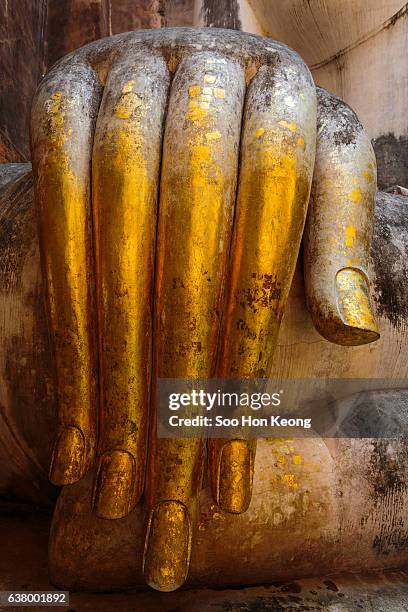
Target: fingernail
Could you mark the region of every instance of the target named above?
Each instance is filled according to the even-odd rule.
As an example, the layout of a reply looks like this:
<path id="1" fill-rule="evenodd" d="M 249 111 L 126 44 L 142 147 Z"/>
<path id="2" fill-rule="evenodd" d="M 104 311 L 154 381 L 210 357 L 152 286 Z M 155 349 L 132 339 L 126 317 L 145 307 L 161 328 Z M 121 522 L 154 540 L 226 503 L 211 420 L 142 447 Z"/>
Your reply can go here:
<path id="1" fill-rule="evenodd" d="M 222 510 L 232 513 L 242 513 L 246 511 L 250 503 L 252 491 L 252 476 L 253 466 L 251 449 L 247 441 L 241 440 L 232 440 L 224 445 L 221 452 L 217 489 L 217 502 Z"/>
<path id="2" fill-rule="evenodd" d="M 342 339 L 344 344 L 364 344 L 375 341 L 379 338 L 378 328 L 372 312 L 370 301 L 369 288 L 368 282 L 366 276 L 359 270 L 352 268 L 344 268 L 339 271 L 336 276 L 336 280 L 338 304 L 339 313 L 343 322 L 348 328 L 344 330 Z"/>
<path id="3" fill-rule="evenodd" d="M 146 536 L 143 564 L 143 570 L 146 582 L 155 589 L 160 591 L 169 592 L 178 588 L 185 582 L 188 572 L 191 547 L 191 526 L 188 511 L 183 503 L 176 501 L 163 501 L 156 505 L 151 513 Z"/>
<path id="4" fill-rule="evenodd" d="M 77 481 L 82 477 L 85 448 L 85 439 L 80 429 L 76 427 L 70 426 L 61 431 L 57 439 L 54 447 L 50 471 L 50 479 L 53 484 L 60 486 L 71 484 Z"/>
<path id="5" fill-rule="evenodd" d="M 99 517 L 109 519 L 118 519 L 127 515 L 133 508 L 137 500 L 134 499 L 135 470 L 135 461 L 131 454 L 125 451 L 115 450 L 103 454 L 100 461 L 94 492 L 94 510 Z"/>

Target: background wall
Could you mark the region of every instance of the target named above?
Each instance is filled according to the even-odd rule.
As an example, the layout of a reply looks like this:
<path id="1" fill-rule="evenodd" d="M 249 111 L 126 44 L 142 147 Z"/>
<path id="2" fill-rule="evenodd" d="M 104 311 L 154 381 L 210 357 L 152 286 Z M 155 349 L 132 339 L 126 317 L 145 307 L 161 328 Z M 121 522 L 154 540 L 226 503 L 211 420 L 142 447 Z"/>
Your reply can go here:
<path id="1" fill-rule="evenodd" d="M 44 32 L 46 23 L 47 7 L 47 0 L 0 0 L 0 72 L 1 76 L 0 93 L 0 162 L 24 161 L 29 155 L 28 144 L 28 111 L 34 90 L 45 68 L 44 53 Z"/>

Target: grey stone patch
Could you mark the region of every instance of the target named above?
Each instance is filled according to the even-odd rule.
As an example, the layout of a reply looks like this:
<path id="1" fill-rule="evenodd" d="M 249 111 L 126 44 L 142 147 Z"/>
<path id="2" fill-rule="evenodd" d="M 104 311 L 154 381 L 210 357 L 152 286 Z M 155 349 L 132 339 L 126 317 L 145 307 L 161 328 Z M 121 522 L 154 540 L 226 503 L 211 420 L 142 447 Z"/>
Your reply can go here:
<path id="1" fill-rule="evenodd" d="M 202 9 L 202 16 L 204 21 L 204 25 L 208 27 L 213 27 L 241 30 L 242 26 L 239 14 L 239 7 L 238 0 L 203 0 Z"/>
<path id="2" fill-rule="evenodd" d="M 324 131 L 333 142 L 336 147 L 343 145 L 350 145 L 356 143 L 356 138 L 363 128 L 357 116 L 351 107 L 338 97 L 322 88 L 318 87 L 316 89 L 317 94 L 318 106 L 317 126 L 318 132 Z"/>
<path id="3" fill-rule="evenodd" d="M 22 176 L 27 173 L 31 172 L 31 163 L 8 163 L 6 164 L 0 164 L 0 193 L 3 193 L 3 190 L 11 183 L 15 181 Z"/>
<path id="4" fill-rule="evenodd" d="M 401 438 L 408 430 L 408 389 L 386 389 L 382 390 L 366 390 L 347 397 L 334 404 L 334 409 L 340 415 L 345 415 L 339 426 L 338 436 L 348 438 L 373 438 L 386 439 Z"/>
<path id="5" fill-rule="evenodd" d="M 378 168 L 378 185 L 380 189 L 385 189 L 396 184 L 408 187 L 408 136 L 396 136 L 392 133 L 388 133 L 377 138 L 372 141 L 373 146 L 376 155 Z"/>
<path id="6" fill-rule="evenodd" d="M 397 329 L 405 325 L 408 318 L 408 203 L 406 196 L 390 195 L 379 191 L 376 200 L 373 239 L 371 253 L 374 271 L 375 299 L 379 315 L 388 319 L 393 326 Z"/>

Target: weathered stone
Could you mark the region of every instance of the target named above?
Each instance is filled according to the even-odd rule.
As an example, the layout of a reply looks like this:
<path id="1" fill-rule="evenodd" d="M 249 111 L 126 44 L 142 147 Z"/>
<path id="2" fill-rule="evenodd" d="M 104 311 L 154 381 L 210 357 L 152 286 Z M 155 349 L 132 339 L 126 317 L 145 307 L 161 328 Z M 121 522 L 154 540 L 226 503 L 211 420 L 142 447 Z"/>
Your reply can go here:
<path id="1" fill-rule="evenodd" d="M 28 128 L 28 120 L 31 102 L 36 86 L 44 71 L 44 30 L 46 15 L 47 0 L 41 0 L 34 2 L 27 0 L 21 0 L 17 2 L 2 2 L 0 6 L 0 71 L 2 78 L 0 93 L 0 163 L 11 162 L 21 162 L 29 159 Z"/>
<path id="2" fill-rule="evenodd" d="M 122 612 L 190 612 L 195 609 L 204 612 L 294 612 L 307 610 L 317 612 L 406 612 L 408 605 L 408 575 L 403 569 L 368 573 L 363 566 L 358 574 L 336 574 L 323 577 L 286 581 L 277 585 L 262 585 L 251 587 L 212 589 L 207 588 L 182 590 L 174 593 L 162 593 L 150 591 L 129 591 L 122 593 L 94 593 L 70 592 L 70 609 L 82 612 L 111 612 L 116 609 Z M 6 590 L 25 590 L 30 587 L 39 590 L 52 590 L 47 571 L 47 546 L 50 521 L 50 515 L 33 507 L 13 504 L 1 504 L 0 509 L 0 537 L 2 544 L 0 563 L 1 587 Z"/>

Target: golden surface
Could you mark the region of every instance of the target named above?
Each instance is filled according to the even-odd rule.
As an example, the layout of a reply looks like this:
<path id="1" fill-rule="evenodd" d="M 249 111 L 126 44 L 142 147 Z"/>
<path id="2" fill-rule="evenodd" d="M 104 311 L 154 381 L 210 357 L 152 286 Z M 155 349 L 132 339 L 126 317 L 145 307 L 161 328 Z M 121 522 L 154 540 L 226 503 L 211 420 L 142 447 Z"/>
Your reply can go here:
<path id="1" fill-rule="evenodd" d="M 221 339 L 218 372 L 219 378 L 267 378 L 271 367 L 273 354 L 297 259 L 308 204 L 314 149 L 313 119 L 315 110 L 313 94 L 308 101 L 305 93 L 303 105 L 311 104 L 310 114 L 304 119 L 298 109 L 292 111 L 290 106 L 282 105 L 283 92 L 274 108 L 270 108 L 265 98 L 285 86 L 285 75 L 273 70 L 273 77 L 266 72 L 255 76 L 248 89 L 241 150 L 240 173 L 227 302 Z M 214 497 L 224 510 L 235 513 L 245 511 L 250 503 L 256 442 L 228 444 L 223 451 L 223 440 L 210 440 L 210 475 Z M 300 137 L 309 141 L 309 150 L 297 143 Z M 240 494 L 236 489 L 237 480 L 240 484 Z M 264 86 L 270 75 L 269 87 Z"/>
<path id="2" fill-rule="evenodd" d="M 135 492 L 135 459 L 130 453 L 122 451 L 115 450 L 110 452 L 105 452 L 102 457 L 99 464 L 99 471 L 97 474 L 97 482 L 94 493 L 94 507 L 98 516 L 102 518 L 120 518 L 126 516 L 131 510 L 134 504 Z"/>
<path id="3" fill-rule="evenodd" d="M 99 453 L 102 457 L 95 487 L 95 510 L 103 518 L 119 518 L 125 515 L 135 506 L 143 490 L 147 443 L 149 392 L 151 368 L 152 300 L 157 209 L 157 188 L 160 164 L 162 127 L 169 77 L 165 62 L 142 53 L 137 58 L 129 52 L 118 58 L 116 66 L 110 73 L 99 113 L 93 157 L 93 203 L 100 341 L 101 422 L 100 426 Z M 109 451 L 118 450 L 123 460 L 110 462 Z M 142 73 L 139 67 L 142 63 L 145 67 Z"/>
<path id="4" fill-rule="evenodd" d="M 183 61 L 173 81 L 165 132 L 161 185 L 156 272 L 156 326 L 155 377 L 172 378 L 210 378 L 215 375 L 216 353 L 228 254 L 231 235 L 244 85 L 243 71 L 236 63 L 226 60 L 219 64 L 209 63 L 210 55 L 202 54 Z M 187 529 L 189 543 L 196 515 L 196 495 L 201 486 L 204 440 L 176 440 L 156 439 L 153 426 L 150 453 L 147 500 L 154 517 L 162 500 L 174 500 L 183 504 L 185 511 L 182 533 Z M 148 530 L 146 538 L 144 572 L 147 582 L 157 588 L 174 589 L 181 585 L 188 568 L 190 549 L 180 545 L 177 538 L 167 540 L 166 532 L 159 527 L 160 511 Z M 178 568 L 175 574 L 160 580 L 160 576 L 171 563 Z M 225 90 L 225 98 L 213 95 L 211 84 Z"/>
<path id="5" fill-rule="evenodd" d="M 221 508 L 225 508 L 232 513 L 241 513 L 248 508 L 251 498 L 252 488 L 254 452 L 254 442 L 249 442 L 242 440 L 233 440 L 224 444 L 221 448 L 216 501 Z"/>
<path id="6" fill-rule="evenodd" d="M 145 510 L 147 521 L 143 560 L 144 579 L 155 588 L 170 592 L 183 584 L 188 572 L 204 464 L 204 440 L 169 440 L 156 438 L 156 390 L 158 378 L 265 378 L 268 374 L 297 259 L 304 225 L 314 164 L 316 129 L 315 88 L 304 65 L 289 51 L 245 37 L 245 53 L 258 44 L 265 55 L 259 66 L 252 56 L 241 66 L 241 52 L 206 49 L 209 33 L 180 54 L 174 39 L 188 35 L 170 31 L 166 49 L 146 48 L 129 33 L 112 55 L 96 54 L 92 61 L 105 90 L 99 108 L 100 85 L 94 72 L 73 60 L 66 75 L 59 67 L 35 103 L 42 123 L 32 131 L 44 268 L 57 370 L 60 427 L 51 468 L 52 481 L 63 485 L 77 481 L 93 463 L 97 434 L 96 409 L 98 405 L 96 331 L 98 326 L 99 350 L 100 426 L 93 507 L 99 518 L 125 519 L 142 495 L 147 450 L 148 408 L 152 404 Z M 364 263 L 370 244 L 374 168 L 367 145 L 354 156 L 342 158 L 341 147 L 330 142 L 317 165 L 316 201 L 321 223 L 311 223 L 309 235 L 318 240 L 311 250 L 316 259 L 310 264 L 316 295 L 310 301 L 313 307 L 324 294 L 323 328 L 334 342 L 357 343 L 374 340 L 378 335 L 371 315 Z M 244 513 L 251 501 L 256 441 L 211 439 L 209 449 L 211 493 L 222 510 L 236 514 Z M 94 304 L 89 180 L 92 156 L 93 221 L 97 296 Z M 294 467 L 281 478 L 285 491 L 300 487 Z M 77 543 L 79 552 L 86 554 L 86 538 Z M 97 114 L 93 155 L 90 147 Z M 156 217 L 160 173 L 160 209 Z M 325 274 L 335 259 L 335 273 Z M 225 521 L 225 515 L 213 505 L 217 515 Z M 175 70 L 170 88 L 169 69 Z M 161 140 L 165 122 L 161 168 Z M 246 78 L 248 83 L 242 121 Z"/>
<path id="7" fill-rule="evenodd" d="M 370 300 L 368 281 L 360 270 L 346 268 L 339 271 L 336 276 L 336 281 L 340 316 L 345 324 L 353 329 L 355 343 L 360 343 L 360 340 L 369 341 L 375 341 L 379 337 L 377 325 L 373 315 Z"/>
<path id="8" fill-rule="evenodd" d="M 56 441 L 50 468 L 51 481 L 55 483 L 65 483 L 69 484 L 78 480 L 78 475 L 82 473 L 83 469 L 83 461 L 85 450 L 85 441 L 82 432 L 76 427 L 65 427 L 60 433 Z"/>
<path id="9" fill-rule="evenodd" d="M 33 136 L 33 165 L 35 174 L 42 256 L 51 331 L 54 343 L 58 398 L 59 432 L 50 471 L 51 482 L 59 485 L 70 484 L 80 479 L 90 466 L 94 455 L 96 439 L 96 416 L 98 397 L 96 378 L 96 337 L 90 208 L 89 164 L 91 157 L 91 136 L 93 121 L 90 115 L 92 96 L 97 87 L 90 70 L 84 70 L 82 77 L 89 87 L 84 91 L 81 82 L 66 92 L 63 83 L 45 98 L 43 122 Z M 82 112 L 83 103 L 87 109 L 84 117 Z"/>
<path id="10" fill-rule="evenodd" d="M 149 517 L 143 562 L 143 572 L 148 578 L 150 586 L 162 591 L 173 591 L 176 585 L 182 585 L 186 579 L 190 561 L 192 532 L 188 510 L 180 501 L 162 501 L 155 506 Z M 159 549 L 161 554 L 156 554 Z"/>

